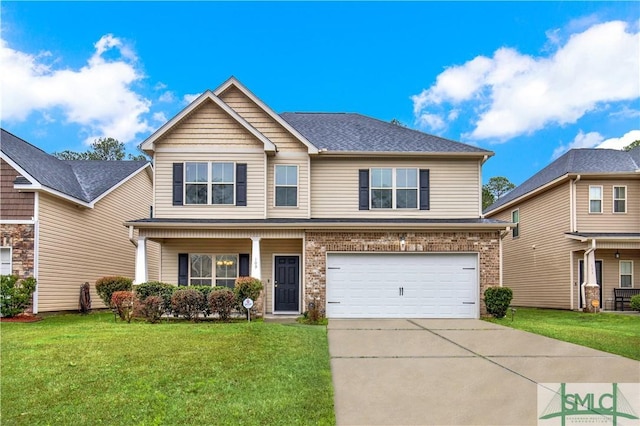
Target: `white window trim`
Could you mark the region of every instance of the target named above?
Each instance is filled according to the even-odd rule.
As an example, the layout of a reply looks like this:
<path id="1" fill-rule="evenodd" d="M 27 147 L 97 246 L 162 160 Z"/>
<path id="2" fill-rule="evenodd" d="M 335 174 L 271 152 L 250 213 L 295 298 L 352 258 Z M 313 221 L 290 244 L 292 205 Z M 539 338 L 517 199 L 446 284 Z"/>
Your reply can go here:
<path id="1" fill-rule="evenodd" d="M 273 204 L 274 208 L 283 209 L 295 209 L 299 208 L 300 184 L 299 186 L 300 178 L 300 169 L 299 165 L 295 164 L 274 164 L 273 185 Z M 278 206 L 276 200 L 277 200 L 276 193 L 278 187 L 294 187 L 297 189 L 296 194 L 296 202 L 295 206 Z M 290 167 L 296 167 L 296 185 L 277 185 L 277 169 L 279 166 Z"/>
<path id="2" fill-rule="evenodd" d="M 627 203 L 628 205 L 627 197 L 628 193 L 627 186 L 625 185 L 614 185 L 612 188 L 612 201 L 613 199 L 612 208 L 612 213 L 615 214 L 626 214 L 627 212 Z M 615 189 L 617 188 L 624 188 L 625 190 L 625 198 L 615 198 Z M 617 212 L 615 211 L 615 207 L 616 201 L 622 201 L 620 200 L 624 200 L 624 211 Z"/>
<path id="3" fill-rule="evenodd" d="M 227 207 L 236 205 L 236 194 L 237 180 L 236 171 L 237 163 L 230 161 L 185 161 L 183 169 L 183 195 L 184 205 L 193 207 L 204 206 L 214 206 Z M 213 204 L 213 163 L 220 164 L 232 164 L 233 174 L 233 202 L 228 204 Z M 205 183 L 187 182 L 187 163 L 203 163 L 207 164 L 207 204 L 196 204 L 187 202 L 186 187 L 189 184 L 203 184 Z M 217 182 L 214 184 L 232 184 L 229 182 Z"/>
<path id="4" fill-rule="evenodd" d="M 603 201 L 604 198 L 603 187 L 602 185 L 589 185 L 588 200 L 588 208 L 589 214 L 602 214 L 604 210 Z M 600 197 L 599 199 L 591 198 L 591 188 L 600 188 Z M 593 201 L 598 200 L 600 201 L 600 211 L 592 211 L 591 208 L 591 203 L 592 199 Z"/>
<path id="5" fill-rule="evenodd" d="M 381 211 L 388 210 L 396 210 L 405 211 L 420 210 L 420 169 L 417 167 L 373 167 L 369 169 L 369 210 L 377 210 Z M 397 208 L 397 189 L 414 189 L 414 187 L 407 187 L 397 188 L 397 178 L 396 174 L 398 169 L 408 170 L 410 169 L 416 171 L 416 208 Z M 392 192 L 391 208 L 381 208 L 373 207 L 371 194 L 373 189 L 381 189 L 383 190 L 390 189 Z M 391 169 L 392 185 L 390 188 L 378 187 L 374 187 L 372 183 L 374 169 Z"/>
<path id="6" fill-rule="evenodd" d="M 634 288 L 634 276 L 633 278 L 634 272 L 634 264 L 632 260 L 620 260 L 619 263 L 619 275 L 618 273 L 619 279 L 619 288 Z M 630 263 L 631 268 L 631 274 L 630 272 L 631 280 L 631 286 L 629 287 L 622 287 L 621 277 L 622 277 L 621 265 L 623 262 L 626 263 Z"/>
<path id="7" fill-rule="evenodd" d="M 7 250 L 8 250 L 9 254 L 9 274 L 7 275 L 12 275 L 13 271 L 12 266 L 12 247 L 8 246 L 1 246 L 0 249 Z"/>
<path id="8" fill-rule="evenodd" d="M 518 222 L 515 222 L 513 223 L 516 223 L 516 227 L 512 229 L 512 238 L 515 239 L 519 238 L 520 234 L 520 227 L 519 229 L 520 221 L 520 215 L 519 208 L 518 208 L 511 211 L 511 221 L 513 222 L 513 215 L 516 211 L 517 212 L 518 218 Z M 516 230 L 517 228 L 517 235 L 513 235 Z"/>
<path id="9" fill-rule="evenodd" d="M 218 278 L 216 275 L 216 256 L 236 256 L 236 275 L 235 279 L 239 278 L 240 258 L 240 253 L 203 253 L 195 252 L 188 254 L 189 258 L 188 277 L 187 286 L 193 286 L 196 284 L 191 284 L 191 279 L 211 279 L 212 281 L 211 286 L 214 287 L 217 285 L 216 282 L 217 279 L 232 279 L 230 278 L 222 277 Z M 211 272 L 211 277 L 192 277 L 191 272 L 191 255 L 206 256 L 210 256 L 212 265 Z"/>

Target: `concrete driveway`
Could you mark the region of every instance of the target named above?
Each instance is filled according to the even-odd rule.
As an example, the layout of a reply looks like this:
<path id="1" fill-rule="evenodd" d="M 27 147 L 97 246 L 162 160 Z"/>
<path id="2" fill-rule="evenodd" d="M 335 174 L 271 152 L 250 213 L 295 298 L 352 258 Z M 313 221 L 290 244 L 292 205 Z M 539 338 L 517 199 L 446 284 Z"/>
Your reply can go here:
<path id="1" fill-rule="evenodd" d="M 335 408 L 338 425 L 520 425 L 538 424 L 537 383 L 640 383 L 640 362 L 576 345 L 477 320 L 329 320 L 328 335 L 335 395 Z"/>

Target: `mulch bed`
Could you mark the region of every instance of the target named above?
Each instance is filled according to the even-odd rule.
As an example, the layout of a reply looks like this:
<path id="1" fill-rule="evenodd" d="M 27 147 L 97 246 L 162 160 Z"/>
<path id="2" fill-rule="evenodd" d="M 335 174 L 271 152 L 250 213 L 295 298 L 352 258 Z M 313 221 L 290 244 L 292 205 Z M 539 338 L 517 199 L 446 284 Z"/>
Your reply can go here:
<path id="1" fill-rule="evenodd" d="M 15 315 L 17 316 L 7 318 L 5 317 L 0 318 L 0 322 L 12 322 L 27 323 L 36 322 L 42 320 L 42 318 L 30 313 L 22 313 L 22 314 Z"/>

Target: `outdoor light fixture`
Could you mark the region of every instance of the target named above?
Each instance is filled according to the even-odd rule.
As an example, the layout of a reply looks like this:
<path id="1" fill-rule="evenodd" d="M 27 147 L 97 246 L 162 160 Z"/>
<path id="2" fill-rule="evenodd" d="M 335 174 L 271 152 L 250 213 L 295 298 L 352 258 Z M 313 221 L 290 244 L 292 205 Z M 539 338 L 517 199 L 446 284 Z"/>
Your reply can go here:
<path id="1" fill-rule="evenodd" d="M 403 235 L 401 235 L 400 238 L 400 245 L 401 251 L 404 251 L 406 246 L 405 236 Z"/>
<path id="2" fill-rule="evenodd" d="M 615 257 L 617 259 L 621 258 L 620 257 L 620 254 L 618 250 L 616 250 Z"/>

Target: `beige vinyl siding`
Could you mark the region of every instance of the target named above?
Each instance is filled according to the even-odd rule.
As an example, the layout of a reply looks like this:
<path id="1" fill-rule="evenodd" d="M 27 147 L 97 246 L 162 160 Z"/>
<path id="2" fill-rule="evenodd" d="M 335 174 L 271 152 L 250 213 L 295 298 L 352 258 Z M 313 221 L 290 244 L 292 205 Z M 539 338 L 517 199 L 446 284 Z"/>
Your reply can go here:
<path id="1" fill-rule="evenodd" d="M 233 118 L 212 101 L 206 101 L 184 118 L 160 140 L 155 144 L 161 147 L 175 145 L 211 145 L 217 147 L 233 147 L 242 146 L 263 148 L 265 146 Z"/>
<path id="2" fill-rule="evenodd" d="M 38 282 L 38 311 L 77 310 L 80 287 L 85 281 L 90 283 L 93 308 L 105 307 L 95 291 L 95 282 L 99 277 L 118 275 L 133 278 L 135 273 L 135 248 L 129 239 L 128 230 L 123 224 L 126 220 L 148 217 L 151 194 L 151 181 L 146 171 L 139 173 L 98 202 L 93 209 L 79 207 L 70 202 L 41 192 L 39 198 L 39 249 Z M 148 250 L 150 279 L 157 279 L 158 246 L 154 243 L 149 243 Z"/>
<path id="3" fill-rule="evenodd" d="M 577 230 L 580 232 L 640 232 L 640 177 L 636 179 L 618 179 L 594 180 L 582 179 L 576 185 L 577 208 L 576 212 L 577 220 Z M 613 213 L 613 186 L 627 186 L 627 195 L 626 204 L 627 212 L 623 214 L 619 213 Z M 589 186 L 602 186 L 602 213 L 589 213 Z"/>
<path id="4" fill-rule="evenodd" d="M 34 215 L 34 192 L 24 192 L 14 189 L 14 181 L 20 174 L 7 163 L 3 160 L 0 160 L 0 219 L 5 220 L 31 220 Z"/>
<path id="5" fill-rule="evenodd" d="M 156 162 L 155 175 L 156 188 L 154 216 L 160 218 L 264 218 L 265 212 L 264 178 L 265 170 L 265 153 L 216 153 L 211 151 L 193 152 L 157 152 L 155 158 Z M 247 164 L 247 206 L 221 205 L 193 205 L 173 206 L 173 163 L 180 162 L 231 162 Z"/>
<path id="6" fill-rule="evenodd" d="M 161 281 L 177 285 L 178 273 L 178 254 L 182 253 L 201 254 L 232 254 L 251 253 L 252 241 L 248 238 L 240 238 L 236 239 L 191 239 L 169 240 L 162 246 L 162 266 Z M 300 255 L 300 263 L 302 267 L 302 239 L 261 239 L 261 269 L 263 286 L 266 292 L 266 312 L 271 314 L 273 303 L 272 299 L 273 289 L 273 255 L 278 254 L 295 254 Z M 264 307 L 258 307 L 261 312 Z"/>
<path id="7" fill-rule="evenodd" d="M 277 156 L 269 159 L 267 173 L 267 192 L 268 214 L 268 218 L 309 218 L 309 178 L 308 155 L 291 157 L 287 156 L 282 158 Z M 275 207 L 275 165 L 298 165 L 298 207 Z"/>
<path id="8" fill-rule="evenodd" d="M 512 306 L 528 306 L 569 309 L 571 301 L 570 256 L 570 251 L 581 245 L 565 237 L 564 233 L 569 231 L 570 224 L 569 187 L 568 183 L 551 189 L 535 197 L 499 213 L 491 218 L 507 221 L 511 221 L 511 212 L 517 208 L 519 209 L 519 237 L 513 239 L 511 231 L 503 240 L 503 285 L 512 289 L 514 294 Z"/>
<path id="9" fill-rule="evenodd" d="M 279 152 L 295 151 L 298 152 L 308 152 L 307 147 L 294 137 L 282 126 L 278 123 L 250 99 L 235 87 L 231 86 L 218 97 L 222 100 L 239 114 L 243 118 L 276 145 Z"/>
<path id="10" fill-rule="evenodd" d="M 325 158 L 312 159 L 311 172 L 311 217 L 316 218 L 346 218 L 351 217 L 370 218 L 392 217 L 397 218 L 475 218 L 479 217 L 480 201 L 480 186 L 478 168 L 478 160 L 436 159 L 351 158 L 347 159 Z M 430 169 L 430 210 L 405 209 L 387 210 L 373 210 L 363 211 L 359 210 L 358 182 L 360 169 L 368 169 L 376 167 L 413 168 Z"/>

